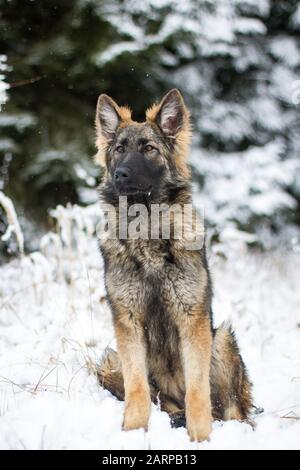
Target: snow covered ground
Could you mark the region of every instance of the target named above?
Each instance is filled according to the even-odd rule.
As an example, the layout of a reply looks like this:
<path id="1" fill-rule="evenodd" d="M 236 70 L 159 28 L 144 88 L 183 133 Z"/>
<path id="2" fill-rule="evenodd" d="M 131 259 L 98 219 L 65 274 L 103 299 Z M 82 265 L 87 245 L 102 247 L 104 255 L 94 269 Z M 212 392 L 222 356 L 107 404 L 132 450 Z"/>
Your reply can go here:
<path id="1" fill-rule="evenodd" d="M 153 405 L 149 431 L 121 432 L 121 424 L 124 405 L 99 386 L 93 372 L 106 345 L 115 346 L 109 309 L 105 300 L 102 263 L 93 234 L 91 208 L 83 212 L 75 208 L 67 210 L 60 208 L 56 213 L 58 232 L 45 236 L 41 243 L 41 251 L 2 266 L 0 270 L 0 449 L 253 449 L 300 448 L 300 292 L 299 288 L 300 260 L 299 250 L 257 254 L 249 252 L 241 242 L 226 248 L 227 258 L 218 255 L 216 249 L 210 251 L 210 261 L 215 287 L 215 324 L 229 318 L 234 325 L 242 352 L 253 382 L 256 404 L 264 408 L 264 413 L 255 418 L 257 425 L 255 432 L 249 426 L 234 421 L 214 424 L 210 442 L 199 444 L 191 443 L 184 428 L 171 429 L 168 416 Z"/>

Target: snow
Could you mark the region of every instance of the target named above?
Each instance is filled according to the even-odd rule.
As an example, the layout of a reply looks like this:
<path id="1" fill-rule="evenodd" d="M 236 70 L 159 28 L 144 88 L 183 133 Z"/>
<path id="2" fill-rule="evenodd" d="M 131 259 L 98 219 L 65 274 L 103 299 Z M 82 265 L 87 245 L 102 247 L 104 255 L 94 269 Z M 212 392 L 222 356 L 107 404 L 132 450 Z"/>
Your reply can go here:
<path id="1" fill-rule="evenodd" d="M 29 113 L 9 114 L 1 113 L 0 118 L 0 127 L 14 127 L 19 131 L 21 132 L 32 126 L 36 124 L 36 120 L 35 120 L 34 116 Z"/>
<path id="2" fill-rule="evenodd" d="M 124 52 L 129 53 L 139 52 L 143 47 L 141 44 L 134 43 L 134 42 L 125 41 L 113 45 L 107 48 L 104 52 L 97 56 L 95 60 L 98 65 L 102 65 L 109 62 L 113 60 L 118 56 L 124 53 Z"/>
<path id="3" fill-rule="evenodd" d="M 20 254 L 23 254 L 24 248 L 24 239 L 23 235 L 17 216 L 14 206 L 10 198 L 9 198 L 0 190 L 0 206 L 2 206 L 6 214 L 8 223 L 6 231 L 1 238 L 2 241 L 7 242 L 11 237 L 14 232 L 16 238 Z"/>
<path id="4" fill-rule="evenodd" d="M 190 0 L 183 2 L 176 2 L 172 0 L 146 0 L 142 2 L 134 0 L 126 1 L 126 7 L 120 8 L 120 4 L 95 5 L 99 15 L 114 26 L 119 35 L 126 39 L 108 46 L 104 52 L 96 54 L 94 59 L 97 65 L 102 66 L 124 53 L 136 54 L 141 51 L 146 50 L 151 46 L 162 44 L 178 35 L 186 34 L 190 39 L 186 44 L 195 44 L 203 56 L 226 55 L 235 56 L 236 50 L 235 43 L 239 35 L 263 35 L 267 33 L 266 25 L 256 16 L 263 17 L 267 15 L 270 3 L 266 0 L 257 5 L 257 0 L 238 0 L 230 1 L 218 0 L 203 2 L 200 9 L 196 1 Z M 156 22 L 159 26 L 155 34 L 147 33 L 145 26 L 150 21 Z M 245 13 L 245 17 L 238 17 L 239 10 Z M 248 18 L 251 14 L 255 18 Z"/>
<path id="5" fill-rule="evenodd" d="M 300 26 L 300 5 L 298 5 L 295 12 L 292 17 L 292 22 L 291 20 L 292 25 L 296 28 L 299 28 Z"/>
<path id="6" fill-rule="evenodd" d="M 116 347 L 110 313 L 106 300 L 103 279 L 103 265 L 94 234 L 101 213 L 97 204 L 84 209 L 76 206 L 59 207 L 52 213 L 58 229 L 42 238 L 40 251 L 3 265 L 0 272 L 0 449 L 223 449 L 300 448 L 300 401 L 300 326 L 300 293 L 299 289 L 300 249 L 299 238 L 295 237 L 291 251 L 280 249 L 275 252 L 257 253 L 248 251 L 245 244 L 249 236 L 229 228 L 224 233 L 222 243 L 209 248 L 210 263 L 215 286 L 215 324 L 229 319 L 235 328 L 242 353 L 254 385 L 255 402 L 266 411 L 255 419 L 257 426 L 254 432 L 250 426 L 235 421 L 214 423 L 211 441 L 199 444 L 191 443 L 184 428 L 171 429 L 168 416 L 153 405 L 148 434 L 142 430 L 123 432 L 121 426 L 124 403 L 117 400 L 97 383 L 94 371 L 106 346 Z"/>
<path id="7" fill-rule="evenodd" d="M 215 288 L 215 325 L 229 319 L 235 328 L 242 352 L 254 384 L 255 402 L 266 410 L 256 418 L 256 430 L 237 422 L 215 423 L 210 443 L 190 444 L 185 428 L 171 429 L 168 416 L 153 405 L 149 431 L 121 432 L 124 405 L 99 386 L 94 373 L 105 347 L 116 347 L 110 311 L 105 298 L 102 261 L 95 237 L 95 228 L 101 214 L 97 204 L 83 209 L 77 206 L 58 207 L 51 212 L 57 230 L 42 237 L 39 250 L 0 267 L 0 449 L 88 449 L 169 449 L 300 448 L 300 304 L 299 281 L 300 257 L 299 228 L 284 225 L 284 217 L 278 225 L 279 215 L 296 212 L 300 169 L 297 107 L 300 101 L 300 84 L 299 77 L 300 51 L 296 36 L 283 27 L 275 35 L 267 31 L 271 2 L 266 0 L 208 0 L 204 2 L 165 0 L 129 0 L 124 3 L 81 0 L 82 7 L 89 2 L 115 31 L 114 40 L 104 49 L 94 53 L 92 58 L 100 69 L 125 53 L 137 56 L 142 51 L 149 55 L 151 48 L 159 65 L 172 67 L 172 84 L 178 86 L 192 106 L 196 132 L 192 163 L 198 182 L 195 199 L 198 206 L 205 209 L 205 218 L 218 232 L 220 243 L 208 249 Z M 68 150 L 38 149 L 30 174 L 39 176 L 42 185 L 52 178 L 48 168 L 59 161 L 63 167 L 78 150 L 75 142 Z M 90 203 L 96 200 L 95 179 L 80 154 L 70 170 L 82 202 Z M 289 237 L 289 247 L 261 253 L 249 250 L 246 246 L 257 243 L 266 248 L 269 239 L 258 230 L 260 220 L 278 226 Z M 17 239 L 23 252 L 23 236 L 14 207 L 9 199 L 0 191 L 1 210 L 5 205 L 9 224 L 2 239 L 6 244 Z M 23 133 L 37 124 L 35 116 L 29 113 L 5 114 L 0 114 L 0 126 Z M 0 107 L 7 100 L 6 57 L 0 55 Z M 8 135 L 0 140 L 1 153 L 17 152 L 16 142 Z M 300 24 L 300 6 L 296 6 L 289 25 L 296 33 Z M 34 227 L 24 220 L 26 239 L 38 238 Z M 161 84 L 171 73 L 158 66 L 155 70 Z M 227 76 L 219 76 L 227 69 L 232 75 L 233 89 L 226 85 Z M 59 39 L 61 51 L 70 48 L 69 42 Z M 235 72 L 241 72 L 240 81 Z M 0 189 L 6 189 L 2 180 Z M 199 150 L 204 142 L 206 149 Z"/>
<path id="8" fill-rule="evenodd" d="M 249 15 L 258 15 L 262 17 L 264 17 L 268 15 L 270 10 L 270 1 L 268 0 L 260 0 L 259 2 L 256 0 L 233 0 L 233 1 L 240 9 L 246 16 Z"/>
<path id="9" fill-rule="evenodd" d="M 285 62 L 288 66 L 293 67 L 297 67 L 300 63 L 300 50 L 298 47 L 298 41 L 292 37 L 281 35 L 283 36 L 276 37 L 272 39 L 270 47 L 271 51 L 275 58 Z"/>
<path id="10" fill-rule="evenodd" d="M 273 83 L 271 87 L 270 86 L 271 91 L 274 95 L 279 97 L 283 102 L 289 105 L 295 105 L 293 99 L 294 85 L 298 78 L 298 74 L 293 72 L 293 71 L 285 68 L 284 66 L 278 64 L 274 66 L 272 72 L 272 79 Z"/>
<path id="11" fill-rule="evenodd" d="M 2 73 L 6 71 L 7 71 L 8 68 L 6 64 L 6 56 L 2 55 L 0 55 L 0 112 L 1 110 L 1 105 L 5 103 L 7 99 L 7 89 L 9 88 L 8 84 L 4 81 L 5 77 L 6 76 Z"/>
<path id="12" fill-rule="evenodd" d="M 235 142 L 239 142 L 244 137 L 248 136 L 251 132 L 249 112 L 244 107 L 237 103 L 231 102 L 229 107 L 227 102 L 221 101 L 214 103 L 209 112 L 205 110 L 200 118 L 199 123 L 200 129 L 209 134 L 210 133 L 215 136 L 219 135 L 223 141 L 230 140 L 230 139 Z"/>
<path id="13" fill-rule="evenodd" d="M 243 18 L 239 18 L 239 19 L 235 21 L 235 23 L 234 27 L 235 31 L 241 34 L 266 34 L 267 30 L 267 29 L 263 23 L 259 20 L 255 19 Z"/>
<path id="14" fill-rule="evenodd" d="M 2 153 L 9 151 L 15 150 L 16 146 L 13 140 L 9 138 L 0 138 L 0 149 Z"/>
<path id="15" fill-rule="evenodd" d="M 194 149 L 191 156 L 192 166 L 205 176 L 205 181 L 200 191 L 195 186 L 195 202 L 200 209 L 205 208 L 206 219 L 222 230 L 231 220 L 248 227 L 254 217 L 266 216 L 286 210 L 295 210 L 297 205 L 295 199 L 285 191 L 286 187 L 293 184 L 300 171 L 300 164 L 299 159 L 282 160 L 281 156 L 284 148 L 281 139 L 259 147 L 252 147 L 241 153 L 226 153 L 214 154 L 214 152 Z"/>
<path id="16" fill-rule="evenodd" d="M 258 99 L 256 98 L 252 99 L 249 103 L 251 111 L 255 117 L 259 125 L 263 128 L 273 131 L 279 131 L 284 125 L 284 121 L 281 110 L 279 106 L 277 101 L 266 93 L 266 95 L 262 96 Z"/>

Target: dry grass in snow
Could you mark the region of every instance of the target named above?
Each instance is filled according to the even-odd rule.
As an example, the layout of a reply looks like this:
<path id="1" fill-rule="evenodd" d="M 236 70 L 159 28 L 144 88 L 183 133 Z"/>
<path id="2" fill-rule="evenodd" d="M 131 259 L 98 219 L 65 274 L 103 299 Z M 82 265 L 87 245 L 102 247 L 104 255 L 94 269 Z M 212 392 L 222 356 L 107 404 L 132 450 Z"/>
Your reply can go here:
<path id="1" fill-rule="evenodd" d="M 2 266 L 0 270 L 0 449 L 193 449 L 300 448 L 300 293 L 299 289 L 300 253 L 281 251 L 274 253 L 257 254 L 248 251 L 242 243 L 226 248 L 226 259 L 211 251 L 210 260 L 215 287 L 215 324 L 230 318 L 236 331 L 241 350 L 254 384 L 255 402 L 266 411 L 256 418 L 257 427 L 254 432 L 248 425 L 234 421 L 214 424 L 211 441 L 200 444 L 190 443 L 185 428 L 171 429 L 168 416 L 153 405 L 148 434 L 141 430 L 121 432 L 123 405 L 99 386 L 92 372 L 106 346 L 115 346 L 110 312 L 105 299 L 102 262 L 94 235 L 97 207 L 82 209 L 74 207 L 67 209 L 59 208 L 52 214 L 57 220 L 57 233 L 48 234 L 41 242 L 41 250 Z"/>

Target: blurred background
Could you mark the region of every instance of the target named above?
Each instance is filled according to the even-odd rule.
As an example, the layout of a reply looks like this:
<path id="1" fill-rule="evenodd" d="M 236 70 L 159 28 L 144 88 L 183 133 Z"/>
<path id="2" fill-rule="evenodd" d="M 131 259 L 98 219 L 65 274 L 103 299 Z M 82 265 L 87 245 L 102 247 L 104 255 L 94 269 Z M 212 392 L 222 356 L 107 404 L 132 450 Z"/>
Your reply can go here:
<path id="1" fill-rule="evenodd" d="M 97 200 L 96 188 L 102 173 L 94 164 L 94 113 L 98 95 L 105 92 L 122 105 L 131 105 L 137 120 L 143 119 L 145 108 L 174 86 L 179 88 L 192 112 L 194 133 L 191 161 L 194 178 L 195 201 L 204 208 L 206 221 L 217 239 L 225 229 L 249 235 L 247 240 L 264 245 L 270 234 L 299 233 L 300 215 L 300 5 L 297 0 L 110 0 L 0 0 L 0 99 L 2 103 L 0 118 L 0 191 L 14 202 L 25 238 L 25 249 L 33 250 L 40 236 L 51 224 L 49 209 L 69 204 L 91 205 Z M 1 240 L 7 226 L 7 213 L 0 204 L 0 252 L 7 257 L 15 254 L 14 240 Z"/>

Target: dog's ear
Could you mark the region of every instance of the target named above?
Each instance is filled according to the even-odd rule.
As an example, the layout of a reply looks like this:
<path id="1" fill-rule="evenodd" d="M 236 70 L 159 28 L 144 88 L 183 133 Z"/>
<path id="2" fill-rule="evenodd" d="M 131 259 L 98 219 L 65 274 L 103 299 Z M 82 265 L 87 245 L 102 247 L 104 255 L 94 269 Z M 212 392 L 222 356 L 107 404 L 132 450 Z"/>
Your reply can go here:
<path id="1" fill-rule="evenodd" d="M 108 145 L 115 135 L 116 131 L 122 124 L 124 125 L 131 122 L 131 112 L 129 108 L 125 107 L 119 107 L 114 100 L 105 94 L 101 94 L 98 99 L 95 122 L 96 124 L 96 130 L 97 136 L 96 143 L 98 151 L 95 157 L 96 164 L 105 165 L 105 157 Z"/>
<path id="2" fill-rule="evenodd" d="M 171 137 L 175 137 L 182 129 L 188 120 L 188 113 L 186 108 L 181 94 L 177 89 L 173 89 L 168 92 L 158 105 L 155 105 L 147 111 L 146 115 L 148 119 L 155 122 L 161 130 L 165 135 Z"/>
<path id="3" fill-rule="evenodd" d="M 125 107 L 119 107 L 114 100 L 105 94 L 101 94 L 98 99 L 96 115 L 96 126 L 98 133 L 103 135 L 106 139 L 110 140 L 114 135 L 116 131 L 120 125 L 122 121 L 128 121 L 131 117 L 131 113 L 129 109 Z"/>
<path id="4" fill-rule="evenodd" d="M 173 145 L 172 155 L 173 155 L 176 166 L 180 174 L 188 178 L 190 177 L 190 172 L 186 164 L 191 137 L 191 129 L 189 112 L 180 93 L 177 89 L 172 89 L 161 101 L 159 104 L 155 104 L 146 111 L 146 118 L 148 123 L 157 125 L 167 139 L 172 139 Z"/>

